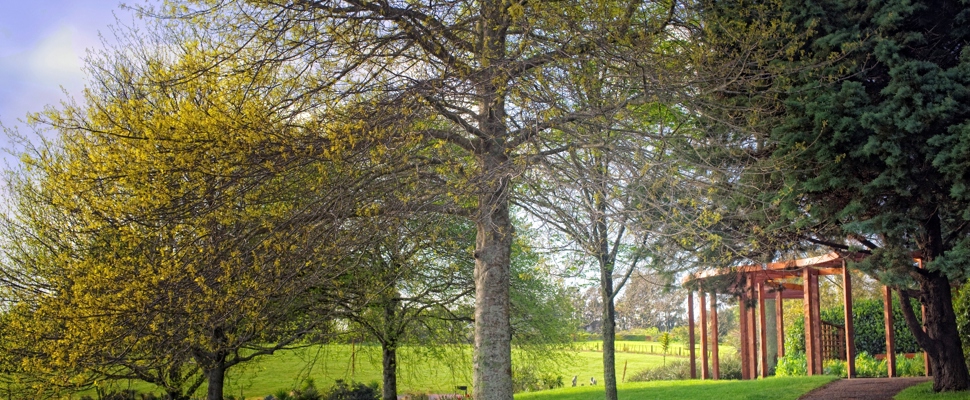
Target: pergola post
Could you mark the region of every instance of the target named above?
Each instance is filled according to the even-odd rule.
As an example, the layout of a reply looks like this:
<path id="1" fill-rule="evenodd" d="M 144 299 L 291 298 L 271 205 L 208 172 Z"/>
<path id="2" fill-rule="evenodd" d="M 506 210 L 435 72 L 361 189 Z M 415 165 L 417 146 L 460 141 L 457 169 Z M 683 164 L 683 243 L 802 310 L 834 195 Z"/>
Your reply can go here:
<path id="1" fill-rule="evenodd" d="M 822 374 L 820 316 L 818 286 L 818 276 L 816 271 L 811 268 L 804 268 L 803 273 L 804 307 L 805 321 L 807 370 L 809 376 Z"/>
<path id="2" fill-rule="evenodd" d="M 748 361 L 747 341 L 746 338 L 748 335 L 745 307 L 746 309 L 746 298 L 745 293 L 743 290 L 738 297 L 739 313 L 739 330 L 741 340 L 740 341 L 741 369 L 742 379 L 747 380 L 752 378 L 749 372 Z"/>
<path id="3" fill-rule="evenodd" d="M 853 321 L 852 284 L 850 275 L 844 260 L 842 261 L 842 274 L 844 290 L 844 314 L 846 355 L 847 377 L 850 379 L 856 377 L 855 364 L 854 328 Z"/>
<path id="4" fill-rule="evenodd" d="M 768 366 L 767 361 L 767 336 L 765 308 L 765 291 L 763 282 L 759 282 L 757 286 L 758 294 L 758 304 L 759 326 L 760 355 L 759 359 L 760 363 L 760 374 L 761 378 L 766 378 Z"/>
<path id="5" fill-rule="evenodd" d="M 896 372 L 895 347 L 894 340 L 893 318 L 892 305 L 892 292 L 890 287 L 884 285 L 883 289 L 884 301 L 884 317 L 886 337 L 886 359 L 887 363 L 888 377 L 896 377 Z"/>
<path id="6" fill-rule="evenodd" d="M 701 330 L 700 328 L 701 343 L 701 379 L 710 379 L 709 375 L 708 350 L 707 352 L 708 344 L 707 328 L 708 326 L 707 320 L 706 299 L 704 291 L 699 291 Z"/>
<path id="7" fill-rule="evenodd" d="M 780 358 L 785 356 L 783 313 L 783 299 L 782 290 L 778 289 L 776 293 L 775 311 L 776 315 L 777 351 L 777 356 Z"/>
<path id="8" fill-rule="evenodd" d="M 748 300 L 746 303 L 745 313 L 748 335 L 745 339 L 747 343 L 749 366 L 749 373 L 750 379 L 755 379 L 758 374 L 757 367 L 757 360 L 758 360 L 756 339 L 757 331 L 755 316 L 755 308 L 750 301 L 755 299 L 755 286 L 753 280 L 747 280 L 746 291 Z"/>
<path id="9" fill-rule="evenodd" d="M 719 371 L 719 349 L 717 306 L 716 292 L 712 291 L 710 294 L 711 334 L 711 352 L 712 374 L 712 378 L 716 380 L 720 378 Z"/>
<path id="10" fill-rule="evenodd" d="M 696 373 L 695 332 L 694 310 L 693 299 L 693 291 L 688 289 L 688 315 L 689 353 L 690 375 L 690 379 L 696 379 L 697 375 Z"/>

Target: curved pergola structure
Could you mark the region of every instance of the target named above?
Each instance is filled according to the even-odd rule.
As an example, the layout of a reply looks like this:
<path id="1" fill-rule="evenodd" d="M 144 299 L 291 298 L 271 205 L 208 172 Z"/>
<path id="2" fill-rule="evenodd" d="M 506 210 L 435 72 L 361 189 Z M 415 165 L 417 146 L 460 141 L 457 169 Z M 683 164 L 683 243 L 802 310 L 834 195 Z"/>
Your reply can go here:
<path id="1" fill-rule="evenodd" d="M 736 294 L 740 309 L 741 362 L 742 379 L 764 378 L 774 361 L 770 356 L 780 357 L 785 355 L 782 299 L 801 299 L 804 305 L 805 325 L 805 341 L 808 375 L 823 374 L 823 358 L 840 358 L 846 361 L 848 378 L 855 377 L 855 355 L 852 315 L 851 277 L 846 267 L 847 260 L 860 260 L 864 255 L 855 253 L 847 255 L 832 252 L 821 256 L 773 263 L 748 265 L 722 269 L 705 270 L 688 276 L 682 284 L 688 291 L 689 349 L 691 379 L 697 377 L 695 321 L 694 314 L 694 291 L 698 293 L 700 313 L 701 379 L 720 379 L 717 328 L 717 288 Z M 823 332 L 819 302 L 819 275 L 842 275 L 845 324 L 841 327 L 829 325 Z M 890 377 L 896 377 L 891 294 L 889 288 L 883 286 L 884 316 L 886 331 L 886 358 Z M 791 278 L 802 278 L 801 284 L 784 281 Z M 924 356 L 926 370 L 929 375 L 928 360 Z M 710 299 L 710 315 L 706 302 Z M 769 342 L 774 342 L 774 348 L 769 348 Z M 766 308 L 766 303 L 773 303 L 770 307 Z"/>

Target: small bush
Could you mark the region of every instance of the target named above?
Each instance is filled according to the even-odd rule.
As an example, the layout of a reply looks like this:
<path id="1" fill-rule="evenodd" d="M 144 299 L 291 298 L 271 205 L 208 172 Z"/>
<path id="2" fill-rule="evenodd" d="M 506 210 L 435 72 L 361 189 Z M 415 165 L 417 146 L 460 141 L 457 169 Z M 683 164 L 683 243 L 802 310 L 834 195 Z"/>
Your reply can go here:
<path id="1" fill-rule="evenodd" d="M 776 376 L 803 376 L 807 375 L 807 361 L 804 354 L 796 352 L 797 353 L 790 353 L 783 357 L 779 358 L 776 366 L 775 373 Z"/>
<path id="2" fill-rule="evenodd" d="M 741 369 L 741 362 L 740 357 L 736 354 L 728 354 L 730 355 L 723 356 L 719 358 L 719 367 L 720 379 L 728 379 L 739 380 L 742 378 Z"/>
<path id="3" fill-rule="evenodd" d="M 292 391 L 288 391 L 284 389 L 281 389 L 272 395 L 268 396 L 273 398 L 271 399 L 263 399 L 266 400 L 292 400 L 294 399 Z"/>
<path id="4" fill-rule="evenodd" d="M 376 382 L 368 385 L 357 382 L 352 382 L 348 384 L 339 379 L 327 394 L 318 398 L 322 400 L 374 400 L 379 399 L 381 395 L 379 390 L 379 386 Z M 296 400 L 310 400 L 305 398 Z"/>
<path id="5" fill-rule="evenodd" d="M 846 362 L 842 360 L 834 359 L 829 360 L 825 360 L 823 363 L 823 373 L 827 375 L 831 375 L 843 377 L 847 377 L 847 369 Z"/>
<path id="6" fill-rule="evenodd" d="M 560 388 L 564 386 L 563 376 L 550 373 L 539 373 L 531 369 L 522 368 L 513 370 L 513 391 L 517 393 L 522 392 L 538 391 L 542 390 Z"/>
<path id="7" fill-rule="evenodd" d="M 885 360 L 879 361 L 866 352 L 860 352 L 855 361 L 856 373 L 858 377 L 884 377 L 888 376 L 888 369 Z"/>
<path id="8" fill-rule="evenodd" d="M 925 375 L 925 368 L 923 354 L 918 352 L 912 359 L 906 358 L 904 354 L 900 354 L 896 356 L 897 364 L 896 371 L 898 376 L 913 377 L 921 376 Z"/>
<path id="9" fill-rule="evenodd" d="M 690 378 L 689 361 L 685 360 L 674 360 L 665 365 L 653 368 L 649 368 L 638 372 L 634 374 L 627 379 L 628 382 L 637 382 L 667 380 L 681 380 Z"/>

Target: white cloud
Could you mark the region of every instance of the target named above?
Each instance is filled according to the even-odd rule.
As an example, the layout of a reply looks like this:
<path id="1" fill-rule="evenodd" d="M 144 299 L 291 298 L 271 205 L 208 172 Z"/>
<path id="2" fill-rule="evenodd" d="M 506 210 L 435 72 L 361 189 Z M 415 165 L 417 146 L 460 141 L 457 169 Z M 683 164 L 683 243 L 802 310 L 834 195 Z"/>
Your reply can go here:
<path id="1" fill-rule="evenodd" d="M 74 86 L 83 81 L 84 76 L 81 68 L 82 66 L 80 56 L 75 45 L 77 31 L 73 26 L 63 25 L 51 34 L 47 35 L 32 49 L 26 54 L 25 61 L 26 72 L 30 79 L 38 82 L 55 85 Z"/>

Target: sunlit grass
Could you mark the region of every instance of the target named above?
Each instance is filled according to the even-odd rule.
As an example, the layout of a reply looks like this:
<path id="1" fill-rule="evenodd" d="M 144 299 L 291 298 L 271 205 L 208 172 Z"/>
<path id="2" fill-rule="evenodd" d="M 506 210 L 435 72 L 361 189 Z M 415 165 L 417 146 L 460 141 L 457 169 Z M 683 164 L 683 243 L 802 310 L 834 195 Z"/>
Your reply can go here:
<path id="1" fill-rule="evenodd" d="M 773 377 L 759 380 L 739 381 L 704 381 L 698 380 L 628 383 L 618 385 L 618 397 L 625 399 L 653 399 L 676 400 L 710 399 L 727 400 L 741 399 L 746 400 L 794 400 L 814 389 L 838 378 L 831 376 L 815 376 L 811 377 Z M 517 394 L 515 400 L 597 400 L 603 398 L 603 385 L 586 386 Z"/>
<path id="2" fill-rule="evenodd" d="M 933 382 L 931 381 L 912 386 L 903 390 L 894 397 L 895 400 L 961 400 L 970 399 L 970 392 L 966 391 L 960 392 L 946 392 L 940 393 L 934 392 L 932 388 Z"/>
<path id="3" fill-rule="evenodd" d="M 254 362 L 237 366 L 229 370 L 225 390 L 226 395 L 258 399 L 278 391 L 298 388 L 306 379 L 312 379 L 319 389 L 329 388 L 338 380 L 368 383 L 382 381 L 381 349 L 375 345 L 335 345 L 309 346 L 295 350 L 280 351 L 273 355 L 260 358 Z M 431 357 L 426 354 L 430 348 L 418 347 L 404 347 L 399 352 L 398 388 L 400 393 L 455 393 L 457 386 L 471 386 L 471 347 L 465 347 L 441 350 L 443 357 Z M 537 372 L 562 376 L 564 382 L 568 387 L 574 375 L 580 384 L 588 384 L 591 377 L 602 385 L 604 375 L 602 353 L 597 351 L 573 351 L 567 353 L 558 367 L 537 366 L 522 357 L 516 357 L 515 367 L 525 366 Z M 645 342 L 619 341 L 617 347 L 621 351 L 616 353 L 616 376 L 618 383 L 642 370 L 663 365 L 664 359 L 661 355 L 626 353 L 622 352 L 624 343 L 629 350 L 636 346 L 644 346 Z M 114 389 L 133 389 L 144 392 L 153 390 L 154 386 L 139 382 L 117 382 Z M 597 342 L 577 343 L 576 349 L 595 348 Z M 724 346 L 722 351 L 733 352 L 733 348 Z M 667 356 L 667 362 L 680 357 Z"/>

